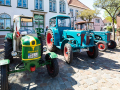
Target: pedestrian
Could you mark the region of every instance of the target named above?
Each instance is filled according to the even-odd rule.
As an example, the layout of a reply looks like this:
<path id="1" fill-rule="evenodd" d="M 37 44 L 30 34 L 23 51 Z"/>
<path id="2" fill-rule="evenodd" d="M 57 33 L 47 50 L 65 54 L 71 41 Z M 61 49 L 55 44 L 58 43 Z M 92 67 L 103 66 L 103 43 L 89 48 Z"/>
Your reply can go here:
<path id="1" fill-rule="evenodd" d="M 45 35 L 46 37 L 46 33 L 48 29 L 48 26 L 46 26 L 46 30 Z"/>

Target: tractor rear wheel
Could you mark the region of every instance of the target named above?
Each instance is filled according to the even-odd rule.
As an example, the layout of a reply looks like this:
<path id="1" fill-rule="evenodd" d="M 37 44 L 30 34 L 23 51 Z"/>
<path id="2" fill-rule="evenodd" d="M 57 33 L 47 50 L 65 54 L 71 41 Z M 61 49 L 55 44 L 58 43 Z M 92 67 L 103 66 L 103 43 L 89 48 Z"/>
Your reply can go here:
<path id="1" fill-rule="evenodd" d="M 99 51 L 106 51 L 108 47 L 106 42 L 102 41 L 99 41 L 97 44 Z"/>
<path id="2" fill-rule="evenodd" d="M 98 54 L 98 47 L 96 46 L 92 46 L 94 47 L 90 47 L 89 50 L 90 51 L 87 51 L 88 56 L 93 59 L 96 58 L 97 58 Z"/>
<path id="3" fill-rule="evenodd" d="M 39 38 L 39 39 L 41 43 L 41 57 L 43 54 L 43 43 L 42 38 Z"/>
<path id="4" fill-rule="evenodd" d="M 13 61 L 13 55 L 12 57 L 11 53 L 13 50 L 13 46 L 12 39 L 7 39 L 6 41 L 5 39 L 4 51 L 5 49 L 4 54 L 4 59 L 9 59 L 11 64 Z"/>
<path id="5" fill-rule="evenodd" d="M 64 55 L 65 61 L 69 64 L 72 62 L 73 58 L 73 54 L 71 45 L 67 43 L 66 45 L 65 43 L 64 50 Z"/>
<path id="6" fill-rule="evenodd" d="M 0 66 L 0 77 L 1 81 L 0 79 L 1 84 L 0 82 L 1 86 L 0 84 L 0 90 L 8 90 L 8 65 L 2 65 L 4 66 Z"/>
<path id="7" fill-rule="evenodd" d="M 51 30 L 48 30 L 46 34 L 46 43 L 48 50 L 52 52 L 56 50 L 56 46 L 54 44 L 54 38 L 53 34 Z"/>
<path id="8" fill-rule="evenodd" d="M 117 45 L 115 41 L 111 40 L 110 39 L 110 43 L 108 43 L 108 47 L 109 49 L 113 49 L 116 48 L 116 44 Z"/>
<path id="9" fill-rule="evenodd" d="M 51 64 L 48 64 L 46 65 L 48 73 L 51 77 L 56 77 L 58 75 L 59 71 L 59 66 L 56 58 L 52 59 L 50 58 L 48 54 L 45 56 L 46 61 L 51 62 Z"/>

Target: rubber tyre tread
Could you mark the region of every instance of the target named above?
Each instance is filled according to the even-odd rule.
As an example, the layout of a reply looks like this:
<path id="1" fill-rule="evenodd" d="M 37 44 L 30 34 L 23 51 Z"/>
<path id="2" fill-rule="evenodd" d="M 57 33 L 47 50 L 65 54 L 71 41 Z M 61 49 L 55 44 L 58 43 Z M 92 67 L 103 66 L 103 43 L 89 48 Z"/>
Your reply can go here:
<path id="1" fill-rule="evenodd" d="M 93 46 L 94 50 L 95 50 L 93 55 L 92 56 L 88 54 L 88 51 L 87 53 L 90 58 L 94 59 L 98 57 L 98 52 L 99 54 L 98 47 L 97 46 Z"/>
<path id="2" fill-rule="evenodd" d="M 1 78 L 0 83 L 1 81 L 0 85 L 1 83 L 0 87 L 0 90 L 9 90 L 8 87 L 8 66 L 6 65 L 2 65 L 4 66 L 0 66 L 0 80 Z"/>
<path id="3" fill-rule="evenodd" d="M 39 39 L 41 43 L 41 58 L 43 54 L 43 43 L 42 38 L 39 38 Z"/>
<path id="4" fill-rule="evenodd" d="M 109 49 L 113 49 L 116 48 L 117 45 L 115 41 L 111 40 L 110 41 L 114 43 L 114 46 L 113 47 L 109 47 L 109 44 L 108 47 Z"/>
<path id="5" fill-rule="evenodd" d="M 8 39 L 3 43 L 5 43 L 4 48 L 4 59 L 9 59 L 10 61 L 11 64 L 13 61 L 13 55 L 12 57 L 11 53 L 13 50 L 13 48 L 12 39 Z"/>
<path id="6" fill-rule="evenodd" d="M 52 59 L 47 59 L 50 60 L 51 60 L 51 64 L 52 64 L 54 68 L 54 72 L 52 73 L 51 74 L 48 68 L 46 64 L 46 66 L 48 74 L 53 78 L 57 76 L 59 72 L 59 66 L 56 58 Z M 48 56 L 48 55 L 47 54 L 47 56 Z M 46 61 L 47 61 L 47 60 L 46 59 Z"/>
<path id="7" fill-rule="evenodd" d="M 102 52 L 107 50 L 108 48 L 108 46 L 106 42 L 104 41 L 99 41 L 99 42 L 98 41 L 96 45 L 98 46 L 98 44 L 101 43 L 105 45 L 105 48 L 104 49 L 100 49 L 98 48 L 99 51 L 103 51 Z"/>
<path id="8" fill-rule="evenodd" d="M 47 49 L 52 52 L 54 52 L 56 50 L 56 46 L 54 44 L 54 36 L 51 30 L 48 30 L 46 34 L 46 41 Z M 48 47 L 47 42 L 47 34 L 50 33 L 51 33 L 52 37 L 52 44 L 51 48 Z"/>
<path id="9" fill-rule="evenodd" d="M 73 59 L 73 54 L 71 45 L 68 43 L 66 43 L 64 47 L 65 48 L 66 47 L 68 51 L 68 59 L 67 61 L 64 54 L 64 58 L 67 64 L 68 62 L 68 64 L 72 63 Z"/>

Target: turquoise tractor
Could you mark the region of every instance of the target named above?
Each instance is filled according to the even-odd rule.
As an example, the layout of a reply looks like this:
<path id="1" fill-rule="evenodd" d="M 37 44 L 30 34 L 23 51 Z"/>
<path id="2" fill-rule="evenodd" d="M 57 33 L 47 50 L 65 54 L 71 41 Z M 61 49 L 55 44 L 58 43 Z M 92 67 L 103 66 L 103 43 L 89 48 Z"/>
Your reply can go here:
<path id="1" fill-rule="evenodd" d="M 50 22 L 50 28 L 47 30 L 46 35 L 46 43 L 48 50 L 52 52 L 56 50 L 57 48 L 63 51 L 64 53 L 64 57 L 67 63 L 70 64 L 72 62 L 73 58 L 73 53 L 76 52 L 82 52 L 86 51 L 88 56 L 91 58 L 96 58 L 98 55 L 98 49 L 96 45 L 94 43 L 94 39 L 93 34 L 88 31 L 80 31 L 72 30 L 71 27 L 71 18 L 68 16 L 60 15 L 56 15 L 58 16 L 55 16 L 51 18 L 49 24 Z"/>
<path id="2" fill-rule="evenodd" d="M 94 31 L 94 25 L 93 27 L 94 22 L 77 22 L 76 25 L 78 27 L 80 27 L 84 25 L 88 26 L 87 27 L 87 28 L 83 30 L 86 30 L 92 33 L 94 37 L 94 42 L 98 47 L 99 51 L 105 51 L 109 48 L 110 49 L 112 49 L 116 48 L 116 44 L 117 45 L 115 41 L 109 39 L 111 38 L 111 33 L 108 31 Z"/>
<path id="3" fill-rule="evenodd" d="M 33 27 L 34 23 L 33 21 L 33 17 L 24 16 L 20 15 L 15 15 L 14 18 L 14 32 L 12 33 L 8 33 L 5 37 L 5 48 L 4 46 L 5 53 L 4 60 L 0 60 L 0 80 L 1 78 L 0 89 L 3 90 L 9 90 L 8 85 L 8 78 L 9 74 L 18 72 L 27 71 L 33 72 L 39 67 L 46 65 L 47 70 L 49 75 L 52 77 L 54 77 L 58 75 L 59 69 L 58 63 L 56 57 L 57 59 L 57 55 L 55 53 L 51 52 L 46 54 L 45 56 L 45 60 L 42 59 L 42 54 L 44 49 L 45 52 L 46 50 L 45 48 L 43 49 L 42 40 L 41 35 L 35 31 Z M 21 59 L 21 63 L 15 66 L 14 70 L 10 70 L 9 65 L 9 64 L 14 63 L 13 57 L 19 57 Z"/>

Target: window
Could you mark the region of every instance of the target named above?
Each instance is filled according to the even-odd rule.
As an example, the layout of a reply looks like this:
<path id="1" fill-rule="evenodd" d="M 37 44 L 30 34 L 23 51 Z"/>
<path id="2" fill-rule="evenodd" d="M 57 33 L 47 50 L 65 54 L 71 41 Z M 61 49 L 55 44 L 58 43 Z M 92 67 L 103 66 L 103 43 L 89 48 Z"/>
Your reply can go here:
<path id="1" fill-rule="evenodd" d="M 11 21 L 11 17 L 7 14 L 3 13 L 5 14 L 0 14 L 0 30 L 10 30 Z"/>
<path id="2" fill-rule="evenodd" d="M 50 27 L 56 27 L 56 18 L 54 19 L 50 19 L 49 23 L 50 25 Z"/>
<path id="3" fill-rule="evenodd" d="M 18 0 L 18 7 L 27 8 L 28 7 L 27 2 L 27 0 Z"/>
<path id="4" fill-rule="evenodd" d="M 75 11 L 75 15 L 77 18 L 78 12 L 78 10 Z"/>
<path id="5" fill-rule="evenodd" d="M 10 6 L 11 5 L 11 1 L 9 0 L 0 0 L 0 5 L 6 5 Z"/>
<path id="6" fill-rule="evenodd" d="M 111 23 L 109 23 L 109 26 L 111 26 Z"/>
<path id="7" fill-rule="evenodd" d="M 72 18 L 73 16 L 73 9 L 70 9 L 70 12 Z"/>
<path id="8" fill-rule="evenodd" d="M 58 19 L 58 26 L 61 27 L 70 27 L 70 18 L 62 18 Z"/>
<path id="9" fill-rule="evenodd" d="M 49 0 L 49 11 L 55 12 L 56 10 L 56 0 Z"/>
<path id="10" fill-rule="evenodd" d="M 65 1 L 64 0 L 60 0 L 59 4 L 60 2 L 59 7 L 60 5 L 60 13 L 65 13 L 66 6 L 65 5 Z"/>
<path id="11" fill-rule="evenodd" d="M 97 23 L 100 23 L 100 19 L 95 19 L 96 24 Z"/>
<path id="12" fill-rule="evenodd" d="M 43 10 L 43 1 L 41 0 L 35 0 L 35 9 L 39 10 Z"/>

